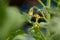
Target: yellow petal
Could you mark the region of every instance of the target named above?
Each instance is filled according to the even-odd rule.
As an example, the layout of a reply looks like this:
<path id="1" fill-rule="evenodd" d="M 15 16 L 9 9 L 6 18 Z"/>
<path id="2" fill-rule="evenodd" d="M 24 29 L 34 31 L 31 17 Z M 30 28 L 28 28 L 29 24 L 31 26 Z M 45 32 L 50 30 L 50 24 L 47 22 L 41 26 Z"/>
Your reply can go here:
<path id="1" fill-rule="evenodd" d="M 33 16 L 33 8 L 34 7 L 30 8 L 29 13 L 30 16 Z"/>

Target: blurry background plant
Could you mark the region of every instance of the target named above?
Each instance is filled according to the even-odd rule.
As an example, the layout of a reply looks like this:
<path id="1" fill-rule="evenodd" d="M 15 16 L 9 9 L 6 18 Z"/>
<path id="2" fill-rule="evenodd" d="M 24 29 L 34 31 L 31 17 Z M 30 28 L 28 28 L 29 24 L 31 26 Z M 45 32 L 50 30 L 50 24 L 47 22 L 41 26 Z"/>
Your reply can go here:
<path id="1" fill-rule="evenodd" d="M 58 4 L 56 5 L 60 6 L 60 0 L 53 0 Z"/>
<path id="2" fill-rule="evenodd" d="M 33 9 L 34 7 L 33 6 L 31 10 L 29 10 L 29 14 L 26 13 L 24 12 L 22 12 L 23 14 L 21 14 L 21 12 L 18 9 L 17 7 L 11 7 L 11 6 L 9 6 L 9 0 L 0 0 L 0 40 L 57 40 L 57 39 L 60 40 L 60 32 L 59 31 L 60 31 L 60 14 L 59 13 L 60 13 L 60 7 L 58 6 L 57 7 L 51 8 L 50 4 L 51 5 L 51 0 L 47 0 L 47 6 L 45 6 L 41 0 L 38 0 L 39 3 L 43 6 L 43 9 L 40 10 L 39 8 L 35 7 L 40 12 L 40 16 L 39 13 L 37 12 L 37 14 L 33 14 Z M 27 34 L 24 32 L 24 30 L 21 29 L 22 27 L 25 26 L 26 24 L 29 23 L 29 25 L 32 27 L 28 28 L 29 34 Z M 41 18 L 41 14 L 43 17 L 42 18 L 44 18 L 44 19 L 46 22 L 44 22 L 43 21 L 41 22 L 39 24 L 38 19 L 40 19 L 40 21 L 42 20 L 40 18 Z M 60 4 L 57 3 L 60 2 L 60 1 L 54 0 L 57 4 L 60 5 Z M 31 21 L 31 18 L 33 18 L 34 17 L 35 19 L 33 21 Z M 30 25 L 31 23 L 32 25 Z M 44 14 L 44 13 L 46 13 Z M 29 15 L 29 14 L 31 14 Z M 32 16 L 31 16 L 32 15 Z M 51 15 L 51 16 L 50 15 Z M 34 21 L 34 22 L 33 22 Z M 29 27 L 29 26 L 28 26 Z M 42 30 L 43 29 L 43 30 Z"/>

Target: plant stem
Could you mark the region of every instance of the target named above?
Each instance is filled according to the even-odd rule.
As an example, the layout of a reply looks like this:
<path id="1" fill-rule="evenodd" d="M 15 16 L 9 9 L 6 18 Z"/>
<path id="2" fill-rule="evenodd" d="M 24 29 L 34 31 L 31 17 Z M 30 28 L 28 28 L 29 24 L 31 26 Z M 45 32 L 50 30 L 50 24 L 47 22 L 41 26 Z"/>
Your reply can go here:
<path id="1" fill-rule="evenodd" d="M 47 7 L 50 8 L 51 4 L 51 0 L 47 0 Z"/>
<path id="2" fill-rule="evenodd" d="M 50 15 L 47 9 L 46 8 L 46 7 L 41 0 L 38 0 L 38 1 L 43 7 L 46 11 L 46 18 L 49 22 L 50 18 Z M 48 3 L 47 4 L 49 9 L 51 2 L 51 0 L 48 0 Z"/>
<path id="3" fill-rule="evenodd" d="M 50 14 L 46 9 L 46 18 L 48 21 L 46 22 L 50 21 Z"/>
<path id="4" fill-rule="evenodd" d="M 47 8 L 50 8 L 51 6 L 51 0 L 47 0 Z M 46 15 L 48 20 L 50 20 L 50 15 L 48 11 L 46 10 L 47 15 Z"/>
<path id="5" fill-rule="evenodd" d="M 49 37 L 50 35 L 50 31 L 47 27 L 46 30 L 47 28 L 47 33 L 46 37 Z"/>
<path id="6" fill-rule="evenodd" d="M 45 7 L 44 3 L 40 0 L 37 1 L 43 6 L 44 9 Z"/>

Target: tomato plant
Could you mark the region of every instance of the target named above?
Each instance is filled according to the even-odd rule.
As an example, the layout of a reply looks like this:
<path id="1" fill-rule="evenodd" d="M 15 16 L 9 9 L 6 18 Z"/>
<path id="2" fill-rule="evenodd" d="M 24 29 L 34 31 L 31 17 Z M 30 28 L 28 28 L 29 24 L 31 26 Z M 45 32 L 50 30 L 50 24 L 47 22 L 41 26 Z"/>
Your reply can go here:
<path id="1" fill-rule="evenodd" d="M 60 13 L 59 15 L 60 11 L 60 1 L 58 0 L 53 0 L 56 4 L 58 4 L 54 7 L 51 7 L 51 2 L 52 0 L 46 0 L 44 1 L 47 1 L 47 5 L 46 5 L 41 1 L 43 0 L 37 0 L 40 5 L 42 5 L 42 9 L 38 8 L 39 7 L 34 6 L 29 9 L 27 13 L 22 11 L 22 12 L 17 8 L 19 7 L 13 6 L 9 6 L 9 4 L 10 0 L 0 0 L 0 40 L 60 40 Z M 34 12 L 34 10 L 35 8 L 37 12 Z"/>

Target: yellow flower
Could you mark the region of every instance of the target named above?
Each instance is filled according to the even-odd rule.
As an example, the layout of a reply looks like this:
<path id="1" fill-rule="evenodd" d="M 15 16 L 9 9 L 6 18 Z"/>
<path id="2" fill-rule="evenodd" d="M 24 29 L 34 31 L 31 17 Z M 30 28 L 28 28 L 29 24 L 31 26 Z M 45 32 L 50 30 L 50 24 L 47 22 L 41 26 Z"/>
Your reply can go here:
<path id="1" fill-rule="evenodd" d="M 29 15 L 32 16 L 33 16 L 33 9 L 32 7 L 29 11 Z"/>
<path id="2" fill-rule="evenodd" d="M 37 17 L 35 18 L 38 19 L 41 17 L 37 14 L 33 16 Z"/>
<path id="3" fill-rule="evenodd" d="M 32 8 L 30 8 L 30 10 L 29 10 L 29 16 L 31 16 L 33 18 L 33 20 L 38 20 L 41 16 L 38 13 L 33 14 L 33 10 L 34 8 L 33 7 Z M 35 17 L 33 18 L 33 17 Z M 35 19 L 34 19 L 35 18 Z"/>

